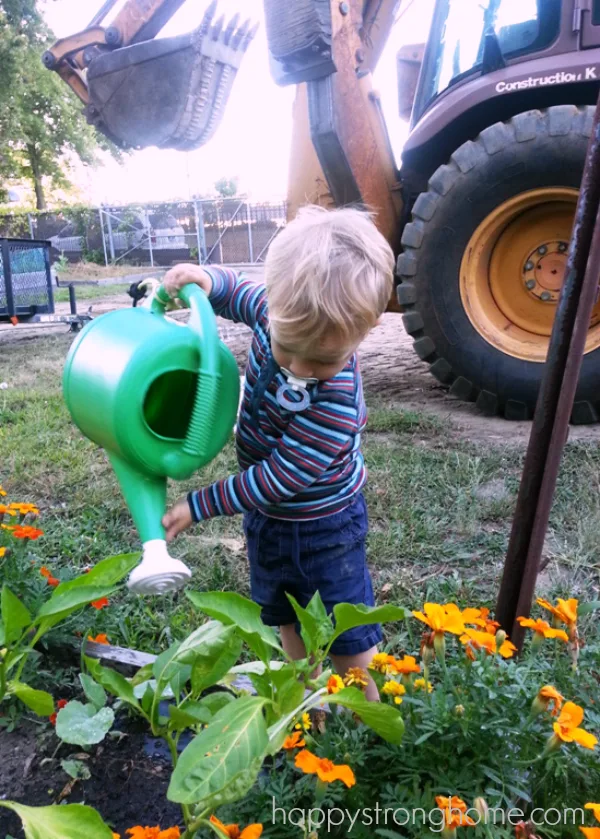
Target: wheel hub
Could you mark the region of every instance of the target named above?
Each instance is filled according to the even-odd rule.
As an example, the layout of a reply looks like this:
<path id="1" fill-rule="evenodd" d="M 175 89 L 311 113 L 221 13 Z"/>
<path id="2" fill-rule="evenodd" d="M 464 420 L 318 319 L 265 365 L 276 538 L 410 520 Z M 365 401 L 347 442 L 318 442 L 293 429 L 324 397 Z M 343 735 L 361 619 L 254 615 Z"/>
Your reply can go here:
<path id="1" fill-rule="evenodd" d="M 557 303 L 564 279 L 567 260 L 568 243 L 561 241 L 549 241 L 539 246 L 528 255 L 523 265 L 522 272 L 525 288 L 530 295 L 543 302 Z"/>

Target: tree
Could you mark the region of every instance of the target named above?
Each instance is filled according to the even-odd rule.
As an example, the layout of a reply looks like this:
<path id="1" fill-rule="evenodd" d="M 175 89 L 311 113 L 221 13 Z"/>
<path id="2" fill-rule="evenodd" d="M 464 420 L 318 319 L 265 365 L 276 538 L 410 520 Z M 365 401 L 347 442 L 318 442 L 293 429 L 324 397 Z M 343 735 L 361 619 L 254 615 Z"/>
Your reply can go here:
<path id="1" fill-rule="evenodd" d="M 0 0 L 0 171 L 7 178 L 27 178 L 32 182 L 35 192 L 37 209 L 45 209 L 44 178 L 53 186 L 63 188 L 69 185 L 69 157 L 76 156 L 83 162 L 92 165 L 97 162 L 97 148 L 106 148 L 119 158 L 120 152 L 88 125 L 81 112 L 81 105 L 69 88 L 56 74 L 44 69 L 40 57 L 53 40 L 52 34 L 44 22 L 36 6 L 35 0 Z"/>
<path id="2" fill-rule="evenodd" d="M 238 192 L 239 179 L 237 176 L 232 178 L 222 177 L 214 183 L 214 187 L 217 193 L 224 198 L 231 198 L 236 196 Z"/>

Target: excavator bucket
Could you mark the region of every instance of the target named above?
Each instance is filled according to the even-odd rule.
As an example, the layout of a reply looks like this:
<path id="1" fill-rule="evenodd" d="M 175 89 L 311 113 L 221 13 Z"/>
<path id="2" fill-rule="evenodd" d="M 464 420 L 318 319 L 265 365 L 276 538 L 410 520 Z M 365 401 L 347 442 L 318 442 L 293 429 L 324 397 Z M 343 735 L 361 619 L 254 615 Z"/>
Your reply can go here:
<path id="1" fill-rule="evenodd" d="M 120 147 L 127 149 L 153 146 L 183 150 L 195 149 L 206 143 L 214 133 L 219 123 L 241 60 L 256 31 L 247 21 L 239 27 L 237 14 L 226 27 L 223 16 L 213 24 L 216 2 L 206 12 L 201 24 L 195 31 L 181 36 L 145 41 L 98 55 L 91 60 L 87 70 L 89 102 L 85 112 L 88 120 Z"/>

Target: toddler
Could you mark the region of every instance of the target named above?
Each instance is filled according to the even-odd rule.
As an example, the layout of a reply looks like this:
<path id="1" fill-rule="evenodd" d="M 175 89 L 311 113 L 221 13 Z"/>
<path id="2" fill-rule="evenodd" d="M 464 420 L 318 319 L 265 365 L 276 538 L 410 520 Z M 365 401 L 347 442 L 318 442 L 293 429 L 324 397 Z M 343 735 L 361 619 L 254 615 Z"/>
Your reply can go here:
<path id="1" fill-rule="evenodd" d="M 330 211 L 308 206 L 279 234 L 270 247 L 265 265 L 265 283 L 258 284 L 227 268 L 178 265 L 165 274 L 164 285 L 173 298 L 186 283 L 197 283 L 207 294 L 217 315 L 249 325 L 253 334 L 236 434 L 239 473 L 190 494 L 167 513 L 163 521 L 169 541 L 193 523 L 221 515 L 243 514 L 249 556 L 252 600 L 261 605 L 264 623 L 280 627 L 283 648 L 295 660 L 306 656 L 287 591 L 304 607 L 318 590 L 329 613 L 338 602 L 373 605 L 373 590 L 366 562 L 367 512 L 362 492 L 367 477 L 360 443 L 367 416 L 356 350 L 385 310 L 393 284 L 393 253 L 367 213 L 349 208 Z M 343 676 L 351 666 L 366 668 L 375 653 L 382 634 L 378 624 L 349 630 L 332 645 L 331 654 L 335 669 Z M 366 696 L 377 699 L 376 685 L 370 680 Z"/>

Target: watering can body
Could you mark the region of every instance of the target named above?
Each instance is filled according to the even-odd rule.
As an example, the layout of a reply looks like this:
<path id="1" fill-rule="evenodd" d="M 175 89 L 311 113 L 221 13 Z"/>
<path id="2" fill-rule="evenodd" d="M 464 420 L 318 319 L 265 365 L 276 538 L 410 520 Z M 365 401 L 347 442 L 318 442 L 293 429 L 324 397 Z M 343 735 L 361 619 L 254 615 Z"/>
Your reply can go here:
<path id="1" fill-rule="evenodd" d="M 237 365 L 230 351 L 219 339 L 214 315 L 206 295 L 196 286 L 189 285 L 179 292 L 191 309 L 189 324 L 182 325 L 165 317 L 165 305 L 168 300 L 161 288 L 151 308 L 139 307 L 119 310 L 105 314 L 87 324 L 71 347 L 64 369 L 63 386 L 65 401 L 75 423 L 83 434 L 105 450 L 113 466 L 143 543 L 164 541 L 164 531 L 161 522 L 166 506 L 166 479 L 187 479 L 217 455 L 230 437 L 236 418 L 239 396 L 239 375 Z"/>

